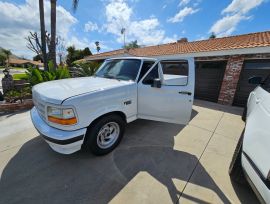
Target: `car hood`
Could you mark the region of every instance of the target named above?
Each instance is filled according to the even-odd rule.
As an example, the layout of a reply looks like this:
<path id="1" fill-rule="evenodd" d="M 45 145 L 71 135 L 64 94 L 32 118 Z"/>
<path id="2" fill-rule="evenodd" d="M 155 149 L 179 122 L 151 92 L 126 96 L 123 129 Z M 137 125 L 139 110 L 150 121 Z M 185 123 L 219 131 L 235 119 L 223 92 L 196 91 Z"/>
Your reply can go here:
<path id="1" fill-rule="evenodd" d="M 83 77 L 81 78 L 77 78 L 58 80 L 46 82 L 36 85 L 32 89 L 34 101 L 41 100 L 48 103 L 61 104 L 65 99 L 83 94 L 100 91 L 112 88 L 123 86 L 135 82 L 127 81 L 122 81 L 113 79 L 109 79 L 96 77 Z"/>

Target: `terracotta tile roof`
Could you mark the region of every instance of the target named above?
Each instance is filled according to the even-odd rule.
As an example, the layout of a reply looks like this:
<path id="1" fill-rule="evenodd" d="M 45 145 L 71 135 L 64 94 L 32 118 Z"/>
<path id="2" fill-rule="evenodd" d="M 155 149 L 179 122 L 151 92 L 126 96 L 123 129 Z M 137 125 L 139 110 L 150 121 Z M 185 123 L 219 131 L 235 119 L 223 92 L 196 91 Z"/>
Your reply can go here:
<path id="1" fill-rule="evenodd" d="M 9 61 L 10 64 L 25 64 L 29 63 L 34 65 L 41 66 L 44 64 L 39 61 L 25 60 L 24 59 L 10 58 Z"/>
<path id="2" fill-rule="evenodd" d="M 90 59 L 89 60 L 98 58 L 102 59 L 119 55 L 127 54 L 137 56 L 153 56 L 170 55 L 179 54 L 194 53 L 198 53 L 216 51 L 222 51 L 229 50 L 250 48 L 261 47 L 270 47 L 270 31 L 266 31 L 264 32 L 252 33 L 248 34 L 219 38 L 203 40 L 190 42 L 177 42 L 166 44 L 145 47 L 127 50 L 122 49 L 109 52 L 106 52 L 86 57 L 86 60 Z"/>

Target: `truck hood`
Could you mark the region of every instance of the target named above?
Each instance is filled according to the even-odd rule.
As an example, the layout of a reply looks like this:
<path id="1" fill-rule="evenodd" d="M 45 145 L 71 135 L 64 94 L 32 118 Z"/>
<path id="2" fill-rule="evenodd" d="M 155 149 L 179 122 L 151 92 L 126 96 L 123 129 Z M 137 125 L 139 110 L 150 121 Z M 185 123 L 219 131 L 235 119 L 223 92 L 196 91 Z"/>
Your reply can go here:
<path id="1" fill-rule="evenodd" d="M 32 91 L 33 93 L 33 97 L 34 101 L 37 100 L 41 100 L 45 102 L 56 104 L 61 104 L 65 99 L 83 94 L 100 91 L 117 87 L 123 86 L 135 82 L 127 81 L 122 81 L 113 79 L 109 79 L 96 77 L 84 77 L 80 78 L 77 78 L 58 80 L 47 82 L 42 83 L 34 86 Z"/>

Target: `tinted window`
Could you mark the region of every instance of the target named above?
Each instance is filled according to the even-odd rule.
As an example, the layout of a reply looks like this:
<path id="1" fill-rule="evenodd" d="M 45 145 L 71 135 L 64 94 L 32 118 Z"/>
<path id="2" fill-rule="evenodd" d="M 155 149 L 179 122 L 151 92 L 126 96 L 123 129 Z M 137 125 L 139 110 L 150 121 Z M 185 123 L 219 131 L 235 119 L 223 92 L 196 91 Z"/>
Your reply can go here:
<path id="1" fill-rule="evenodd" d="M 95 75 L 96 76 L 105 78 L 109 78 L 123 80 L 135 80 L 138 74 L 139 68 L 140 68 L 141 60 L 131 59 L 116 59 L 112 60 L 106 60 L 102 65 Z"/>
<path id="2" fill-rule="evenodd" d="M 154 63 L 155 62 L 144 62 L 142 66 L 138 81 L 142 80 L 141 79 L 147 72 L 152 66 Z"/>
<path id="3" fill-rule="evenodd" d="M 148 74 L 144 79 L 143 82 L 143 84 L 152 84 L 154 79 L 159 78 L 158 69 L 158 65 L 156 65 Z"/>
<path id="4" fill-rule="evenodd" d="M 161 64 L 164 80 L 164 85 L 182 86 L 187 85 L 188 81 L 188 70 L 189 72 L 188 65 L 188 61 L 184 60 L 174 61 L 169 61 L 165 60 L 167 61 L 162 61 Z"/>
<path id="5" fill-rule="evenodd" d="M 188 62 L 186 61 L 163 61 L 161 62 L 163 73 L 163 74 L 174 75 L 188 76 Z"/>

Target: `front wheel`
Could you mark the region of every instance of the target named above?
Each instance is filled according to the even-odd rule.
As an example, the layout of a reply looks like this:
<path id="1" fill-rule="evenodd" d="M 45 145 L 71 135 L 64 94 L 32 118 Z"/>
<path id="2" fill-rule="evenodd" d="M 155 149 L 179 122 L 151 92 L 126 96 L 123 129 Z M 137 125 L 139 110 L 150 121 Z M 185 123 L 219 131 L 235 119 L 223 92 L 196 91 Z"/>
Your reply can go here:
<path id="1" fill-rule="evenodd" d="M 125 121 L 120 116 L 116 115 L 107 115 L 98 120 L 95 124 L 88 129 L 86 135 L 85 148 L 90 150 L 93 154 L 98 155 L 103 155 L 107 154 L 117 147 L 121 140 L 123 136 L 125 128 Z"/>

